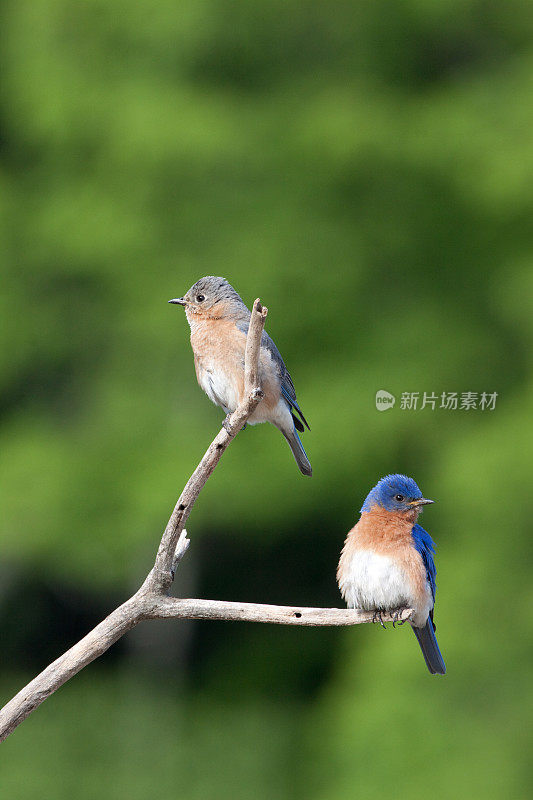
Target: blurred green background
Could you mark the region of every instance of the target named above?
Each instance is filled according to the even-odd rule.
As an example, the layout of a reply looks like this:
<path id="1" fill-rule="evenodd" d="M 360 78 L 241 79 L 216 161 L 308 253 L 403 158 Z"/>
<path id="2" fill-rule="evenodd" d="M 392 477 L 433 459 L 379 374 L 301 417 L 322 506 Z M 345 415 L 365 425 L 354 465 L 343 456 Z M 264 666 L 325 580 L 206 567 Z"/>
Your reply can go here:
<path id="1" fill-rule="evenodd" d="M 119 800 L 125 797 L 347 800 L 354 797 L 521 798 L 531 796 L 532 491 L 533 95 L 533 17 L 529 1 L 430 0 L 323 2 L 59 0 L 5 0 L 2 4 L 0 183 L 2 258 L 0 382 L 1 564 L 0 568 L 1 692 L 3 701 L 134 591 L 152 564 L 159 537 L 181 488 L 219 427 L 223 415 L 197 387 L 183 311 L 165 304 L 205 274 L 224 275 L 250 305 L 258 295 L 269 308 L 268 329 L 285 357 L 312 430 L 303 437 L 315 476 L 302 478 L 281 435 L 268 425 L 248 429 L 232 444 L 197 503 L 187 527 L 193 543 L 174 587 L 183 596 L 309 605 L 342 605 L 334 580 L 338 552 L 369 488 L 387 471 L 406 472 L 437 502 L 421 520 L 438 543 L 437 635 L 449 670 L 444 679 L 429 676 L 412 633 L 405 629 L 289 629 L 248 624 L 151 622 L 134 631 L 46 702 L 3 744 L 0 781 L 5 796 Z M 495 410 L 400 409 L 401 392 L 498 392 Z M 397 395 L 394 409 L 378 413 L 374 393 L 383 388 Z"/>

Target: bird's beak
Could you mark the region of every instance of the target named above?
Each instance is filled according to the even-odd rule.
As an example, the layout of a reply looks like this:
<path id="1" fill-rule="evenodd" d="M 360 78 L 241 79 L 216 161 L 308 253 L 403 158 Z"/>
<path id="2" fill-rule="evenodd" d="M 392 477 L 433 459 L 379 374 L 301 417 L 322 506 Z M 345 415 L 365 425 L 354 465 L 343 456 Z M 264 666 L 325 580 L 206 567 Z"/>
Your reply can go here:
<path id="1" fill-rule="evenodd" d="M 187 301 L 182 297 L 183 298 L 178 298 L 169 300 L 168 303 L 172 304 L 176 304 L 184 306 L 186 305 Z"/>
<path id="2" fill-rule="evenodd" d="M 408 503 L 411 507 L 415 507 L 432 504 L 436 501 L 434 501 L 429 499 L 421 498 Z"/>

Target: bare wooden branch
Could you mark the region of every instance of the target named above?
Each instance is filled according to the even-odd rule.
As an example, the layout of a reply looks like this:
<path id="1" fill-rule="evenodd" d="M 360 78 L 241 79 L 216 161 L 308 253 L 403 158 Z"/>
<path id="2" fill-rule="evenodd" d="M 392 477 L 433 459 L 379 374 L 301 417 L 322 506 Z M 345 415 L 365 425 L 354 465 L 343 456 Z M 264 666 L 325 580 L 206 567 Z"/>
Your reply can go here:
<path id="1" fill-rule="evenodd" d="M 0 741 L 4 740 L 25 718 L 59 687 L 85 666 L 104 652 L 125 633 L 146 617 L 146 601 L 153 596 L 164 596 L 171 586 L 177 566 L 187 549 L 189 542 L 183 533 L 186 521 L 200 492 L 215 468 L 228 445 L 243 426 L 262 398 L 262 393 L 257 381 L 261 338 L 268 311 L 257 298 L 253 305 L 245 350 L 245 388 L 244 399 L 214 439 L 187 483 L 175 506 L 160 543 L 153 568 L 137 593 L 112 613 L 80 641 L 50 665 L 0 710 Z"/>
<path id="2" fill-rule="evenodd" d="M 179 563 L 190 545 L 184 526 L 198 495 L 215 468 L 226 448 L 246 422 L 263 396 L 258 380 L 260 347 L 267 311 L 257 299 L 253 307 L 245 350 L 245 387 L 244 400 L 228 419 L 209 447 L 187 483 L 164 530 L 153 568 L 138 591 L 77 643 L 47 667 L 0 710 L 0 741 L 4 740 L 22 721 L 56 690 L 89 663 L 104 653 L 110 646 L 143 619 L 199 619 L 258 622 L 306 626 L 353 625 L 374 621 L 372 612 L 330 608 L 307 608 L 167 597 Z M 395 621 L 406 621 L 412 612 L 404 608 Z M 381 614 L 383 621 L 394 619 L 390 614 Z"/>
<path id="3" fill-rule="evenodd" d="M 315 608 L 296 606 L 280 606 L 276 605 L 165 597 L 155 599 L 152 609 L 147 611 L 147 615 L 154 618 L 197 619 L 228 621 L 245 621 L 287 625 L 314 626 L 348 626 L 373 622 L 375 613 L 352 609 L 326 608 Z M 402 609 L 395 613 L 381 613 L 382 622 L 404 623 L 410 617 L 413 609 Z"/>
<path id="4" fill-rule="evenodd" d="M 0 742 L 4 740 L 25 718 L 47 698 L 84 667 L 101 655 L 123 635 L 142 620 L 151 619 L 195 619 L 225 621 L 243 621 L 300 626 L 349 626 L 374 622 L 374 613 L 354 609 L 316 608 L 232 602 L 197 599 L 182 599 L 139 592 L 114 611 L 88 634 L 44 670 L 0 710 Z M 404 623 L 413 613 L 412 609 L 402 609 L 395 613 L 381 613 L 382 622 Z"/>

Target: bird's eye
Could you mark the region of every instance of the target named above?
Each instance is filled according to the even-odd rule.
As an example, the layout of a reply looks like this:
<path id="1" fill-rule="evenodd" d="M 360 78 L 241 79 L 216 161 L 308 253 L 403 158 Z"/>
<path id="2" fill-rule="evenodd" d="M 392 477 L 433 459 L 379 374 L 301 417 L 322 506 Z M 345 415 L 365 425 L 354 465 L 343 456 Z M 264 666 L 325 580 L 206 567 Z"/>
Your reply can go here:
<path id="1" fill-rule="evenodd" d="M 400 494 L 398 494 L 395 496 L 395 500 L 399 502 L 403 502 L 404 500 L 404 496 Z"/>
<path id="2" fill-rule="evenodd" d="M 204 301 L 205 297 L 203 294 L 200 294 L 196 296 L 196 301 L 200 303 Z"/>

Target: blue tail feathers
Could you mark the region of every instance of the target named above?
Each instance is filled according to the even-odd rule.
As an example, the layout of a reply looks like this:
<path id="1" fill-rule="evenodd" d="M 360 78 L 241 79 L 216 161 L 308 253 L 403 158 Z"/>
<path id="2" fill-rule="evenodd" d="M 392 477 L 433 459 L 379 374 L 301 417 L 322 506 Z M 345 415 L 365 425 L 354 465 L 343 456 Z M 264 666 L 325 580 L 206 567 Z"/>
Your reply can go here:
<path id="1" fill-rule="evenodd" d="M 303 475 L 310 476 L 312 475 L 312 468 L 301 441 L 295 427 L 289 435 L 284 431 L 282 431 L 290 446 L 299 468 Z"/>
<path id="2" fill-rule="evenodd" d="M 446 671 L 445 663 L 439 649 L 435 635 L 434 628 L 432 620 L 428 617 L 426 624 L 423 628 L 418 628 L 413 626 L 413 630 L 423 653 L 428 669 L 431 674 L 439 674 L 444 675 Z"/>

